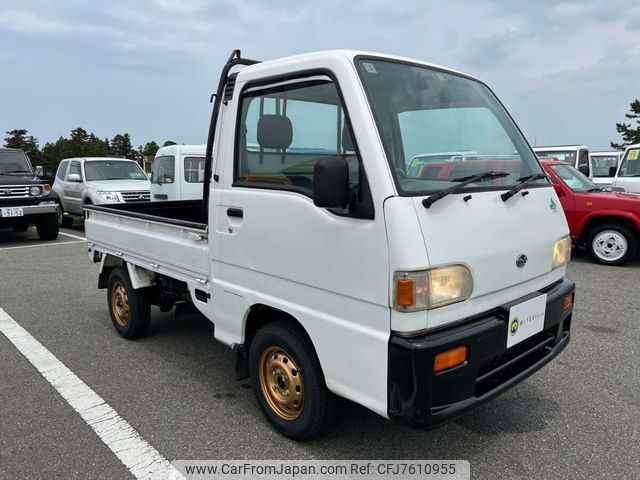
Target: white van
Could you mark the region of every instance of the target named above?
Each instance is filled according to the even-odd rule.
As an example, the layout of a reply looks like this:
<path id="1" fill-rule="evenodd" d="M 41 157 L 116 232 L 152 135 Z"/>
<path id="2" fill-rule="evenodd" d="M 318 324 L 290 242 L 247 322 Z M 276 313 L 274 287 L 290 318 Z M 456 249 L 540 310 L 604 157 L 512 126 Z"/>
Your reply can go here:
<path id="1" fill-rule="evenodd" d="M 616 176 L 613 181 L 613 189 L 620 190 L 627 192 L 640 193 L 640 144 L 634 144 L 627 147 L 619 166 Z"/>
<path id="2" fill-rule="evenodd" d="M 202 193 L 204 174 L 205 145 L 172 145 L 159 148 L 153 162 L 151 176 L 151 201 L 182 200 L 191 200 L 202 199 Z"/>
<path id="3" fill-rule="evenodd" d="M 548 146 L 534 147 L 533 149 L 537 156 L 542 160 L 556 160 L 565 162 L 570 164 L 576 168 L 582 173 L 590 178 L 593 178 L 593 171 L 590 160 L 589 150 L 587 146 L 583 145 L 564 145 L 560 146 Z"/>

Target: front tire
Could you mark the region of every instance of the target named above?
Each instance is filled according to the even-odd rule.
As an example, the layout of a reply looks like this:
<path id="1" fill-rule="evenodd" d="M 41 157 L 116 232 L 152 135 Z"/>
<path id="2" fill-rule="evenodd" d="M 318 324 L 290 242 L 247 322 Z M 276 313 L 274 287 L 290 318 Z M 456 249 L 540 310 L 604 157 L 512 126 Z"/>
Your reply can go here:
<path id="1" fill-rule="evenodd" d="M 277 321 L 268 324 L 258 331 L 251 344 L 249 355 L 249 364 L 251 381 L 254 394 L 262 411 L 274 428 L 282 434 L 295 440 L 302 441 L 317 437 L 326 431 L 333 421 L 336 401 L 336 397 L 327 389 L 320 363 L 310 341 L 302 328 L 291 322 Z"/>
<path id="2" fill-rule="evenodd" d="M 637 239 L 628 229 L 620 225 L 612 224 L 608 225 L 603 225 L 594 229 L 590 236 L 588 245 L 591 254 L 595 261 L 602 264 L 614 266 L 622 265 L 626 263 L 635 256 L 637 249 Z"/>
<path id="3" fill-rule="evenodd" d="M 57 213 L 49 213 L 51 214 L 42 215 L 43 218 L 39 219 L 36 224 L 36 227 L 38 235 L 41 240 L 55 240 L 58 236 L 59 230 L 59 226 L 58 217 Z"/>
<path id="4" fill-rule="evenodd" d="M 130 339 L 138 338 L 142 336 L 147 332 L 150 321 L 150 304 L 146 289 L 134 289 L 131 282 L 126 266 L 113 269 L 109 276 L 107 284 L 108 300 L 109 312 L 114 326 L 119 334 L 125 338 Z"/>

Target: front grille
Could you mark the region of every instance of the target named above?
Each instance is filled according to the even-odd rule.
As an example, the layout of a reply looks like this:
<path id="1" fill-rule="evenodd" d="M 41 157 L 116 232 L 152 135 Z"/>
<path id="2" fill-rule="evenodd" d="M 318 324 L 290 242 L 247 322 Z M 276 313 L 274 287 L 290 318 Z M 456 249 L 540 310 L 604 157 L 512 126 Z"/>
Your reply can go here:
<path id="1" fill-rule="evenodd" d="M 503 354 L 495 358 L 480 367 L 476 380 L 475 396 L 479 397 L 496 388 L 544 358 L 550 353 L 557 337 L 559 324 L 533 336 L 508 350 Z"/>
<path id="2" fill-rule="evenodd" d="M 26 198 L 29 197 L 29 192 L 30 186 L 0 186 L 0 199 Z"/>
<path id="3" fill-rule="evenodd" d="M 150 201 L 150 191 L 127 191 L 125 192 L 120 192 L 122 197 L 125 202 L 131 202 Z"/>

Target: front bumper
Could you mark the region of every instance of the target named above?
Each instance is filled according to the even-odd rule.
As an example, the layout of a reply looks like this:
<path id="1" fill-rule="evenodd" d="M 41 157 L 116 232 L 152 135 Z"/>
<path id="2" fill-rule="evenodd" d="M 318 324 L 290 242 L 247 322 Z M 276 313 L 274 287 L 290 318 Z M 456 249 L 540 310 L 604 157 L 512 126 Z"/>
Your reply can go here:
<path id="1" fill-rule="evenodd" d="M 563 300 L 568 294 L 574 295 L 575 285 L 570 280 L 564 279 L 550 287 L 497 308 L 462 324 L 438 331 L 407 337 L 392 334 L 389 345 L 388 414 L 390 419 L 404 422 L 421 428 L 431 428 L 459 416 L 473 408 L 505 391 L 525 379 L 559 354 L 568 345 L 573 307 L 564 310 Z M 542 293 L 548 294 L 543 330 L 507 350 L 506 346 L 507 328 L 510 307 Z M 467 363 L 439 373 L 433 373 L 434 357 L 441 352 L 460 345 L 466 345 L 468 349 Z"/>
<path id="2" fill-rule="evenodd" d="M 0 203 L 0 208 L 9 207 L 11 208 L 18 207 L 22 208 L 23 213 L 23 217 L 7 217 L 7 219 L 19 219 L 27 216 L 45 214 L 54 213 L 58 213 L 58 205 L 52 201 L 51 203 L 39 204 L 23 204 L 19 202 L 4 203 Z"/>

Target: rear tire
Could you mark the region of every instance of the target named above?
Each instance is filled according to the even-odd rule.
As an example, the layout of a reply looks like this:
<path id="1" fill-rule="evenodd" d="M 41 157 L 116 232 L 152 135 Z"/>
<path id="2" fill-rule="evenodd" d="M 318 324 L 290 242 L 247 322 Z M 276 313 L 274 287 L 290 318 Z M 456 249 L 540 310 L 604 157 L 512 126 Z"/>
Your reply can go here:
<path id="1" fill-rule="evenodd" d="M 249 367 L 253 392 L 263 413 L 278 432 L 294 440 L 303 441 L 311 439 L 324 433 L 332 423 L 335 413 L 337 398 L 327 389 L 321 366 L 311 342 L 302 328 L 292 322 L 276 321 L 266 325 L 258 331 L 251 343 L 249 355 Z"/>
<path id="2" fill-rule="evenodd" d="M 51 213 L 40 216 L 43 217 L 37 221 L 36 226 L 37 232 L 40 239 L 45 240 L 55 240 L 58 236 L 59 230 L 58 213 Z"/>
<path id="3" fill-rule="evenodd" d="M 600 226 L 594 229 L 589 237 L 588 247 L 592 256 L 596 262 L 606 265 L 617 266 L 622 265 L 634 258 L 637 250 L 637 240 L 634 234 L 625 227 L 617 224 L 609 224 Z"/>
<path id="4" fill-rule="evenodd" d="M 147 332 L 150 321 L 150 303 L 146 289 L 133 289 L 126 266 L 113 269 L 109 276 L 107 284 L 108 300 L 109 313 L 114 326 L 119 334 L 123 337 L 129 339 L 134 339 L 142 336 Z"/>

